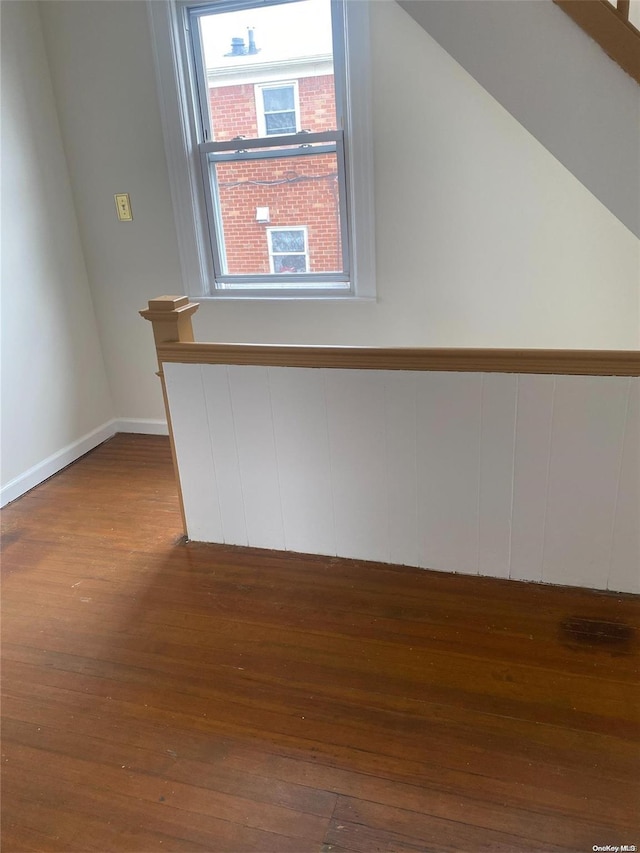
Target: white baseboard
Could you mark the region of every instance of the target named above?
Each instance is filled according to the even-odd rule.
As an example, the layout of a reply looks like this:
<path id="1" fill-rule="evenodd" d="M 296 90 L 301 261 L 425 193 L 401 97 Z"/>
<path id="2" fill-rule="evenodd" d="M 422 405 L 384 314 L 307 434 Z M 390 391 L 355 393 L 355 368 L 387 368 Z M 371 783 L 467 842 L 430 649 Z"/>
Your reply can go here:
<path id="1" fill-rule="evenodd" d="M 55 474 L 112 436 L 118 431 L 117 427 L 118 421 L 111 420 L 46 458 L 12 480 L 0 489 L 0 506 L 5 506 Z"/>
<path id="2" fill-rule="evenodd" d="M 168 435 L 167 421 L 156 419 L 124 419 L 119 419 L 115 421 L 116 428 L 115 432 L 160 435 Z"/>
<path id="3" fill-rule="evenodd" d="M 118 432 L 160 435 L 168 435 L 167 421 L 151 419 L 113 419 L 63 448 L 30 468 L 22 474 L 12 480 L 0 489 L 0 506 L 5 506 L 55 474 Z"/>

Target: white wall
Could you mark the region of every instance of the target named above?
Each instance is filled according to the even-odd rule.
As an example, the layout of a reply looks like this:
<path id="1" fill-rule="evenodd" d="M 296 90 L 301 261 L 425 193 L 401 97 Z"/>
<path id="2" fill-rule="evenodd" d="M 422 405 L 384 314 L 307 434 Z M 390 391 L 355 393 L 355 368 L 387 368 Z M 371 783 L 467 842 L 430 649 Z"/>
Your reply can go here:
<path id="1" fill-rule="evenodd" d="M 189 537 L 193 539 L 406 564 L 438 570 L 640 593 L 640 533 L 638 526 L 640 491 L 640 380 L 622 377 L 560 376 L 164 364 Z"/>
<path id="2" fill-rule="evenodd" d="M 2 487 L 14 481 L 17 490 L 3 490 L 3 499 L 14 497 L 22 491 L 15 481 L 35 467 L 27 486 L 37 483 L 39 472 L 54 473 L 41 463 L 80 441 L 84 450 L 88 449 L 86 436 L 112 419 L 112 404 L 106 378 L 55 107 L 37 3 L 11 2 L 2 4 Z"/>
<path id="3" fill-rule="evenodd" d="M 453 2 L 425 2 L 421 0 L 399 0 L 400 5 L 446 50 L 629 228 L 640 237 L 640 86 L 626 73 L 551 0 L 522 0 L 506 3 L 501 0 L 457 0 Z M 613 139 L 615 143 L 615 156 L 611 156 Z"/>
<path id="4" fill-rule="evenodd" d="M 393 1 L 371 3 L 373 64 L 376 227 L 379 300 L 375 303 L 204 303 L 194 321 L 198 340 L 438 346 L 633 348 L 638 345 L 640 242 Z M 43 4 L 44 28 L 87 261 L 117 414 L 123 417 L 162 417 L 162 404 L 154 368 L 151 330 L 135 313 L 154 295 L 181 292 L 179 264 L 155 88 L 152 51 L 145 5 L 141 2 L 61 2 L 50 0 Z M 115 221 L 112 194 L 130 191 L 135 222 L 124 226 Z"/>
<path id="5" fill-rule="evenodd" d="M 79 224 L 117 416 L 129 418 L 163 418 L 164 413 L 150 326 L 137 313 L 154 296 L 181 291 L 179 262 L 157 100 L 155 77 L 145 2 L 113 0 L 46 1 L 41 6 L 49 58 L 79 219 Z M 132 223 L 117 222 L 113 195 L 119 192 L 130 192 L 133 216 Z"/>

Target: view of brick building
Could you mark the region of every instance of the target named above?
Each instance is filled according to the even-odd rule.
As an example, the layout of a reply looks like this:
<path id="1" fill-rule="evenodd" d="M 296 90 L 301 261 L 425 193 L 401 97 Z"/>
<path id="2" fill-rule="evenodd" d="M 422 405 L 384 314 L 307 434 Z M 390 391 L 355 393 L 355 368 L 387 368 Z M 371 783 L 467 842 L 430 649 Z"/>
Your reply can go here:
<path id="1" fill-rule="evenodd" d="M 291 148 L 269 148 L 268 156 L 226 160 L 213 164 L 219 217 L 227 273 L 244 275 L 278 273 L 337 272 L 342 270 L 337 158 L 336 152 L 307 153 L 303 156 L 283 156 L 288 150 L 302 154 L 301 142 L 297 138 Z M 336 130 L 336 112 L 332 58 L 330 53 L 283 57 L 256 42 L 262 33 L 249 30 L 250 53 L 245 46 L 243 37 L 234 38 L 232 49 L 221 56 L 207 55 L 208 101 L 214 141 L 330 131 Z"/>

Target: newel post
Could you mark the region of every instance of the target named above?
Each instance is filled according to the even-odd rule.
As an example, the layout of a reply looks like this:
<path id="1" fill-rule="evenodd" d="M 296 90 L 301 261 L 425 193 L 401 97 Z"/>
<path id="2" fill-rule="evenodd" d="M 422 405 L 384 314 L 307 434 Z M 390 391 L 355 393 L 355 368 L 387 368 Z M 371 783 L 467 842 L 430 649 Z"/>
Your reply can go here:
<path id="1" fill-rule="evenodd" d="M 151 322 L 156 346 L 156 353 L 161 344 L 170 342 L 183 343 L 190 343 L 194 341 L 191 317 L 200 306 L 196 303 L 190 303 L 187 296 L 162 296 L 148 301 L 148 308 L 141 310 L 140 315 Z M 162 362 L 158 354 L 158 375 L 160 379 L 169 434 L 171 451 L 178 492 L 179 503 L 182 519 L 184 534 L 188 535 L 183 498 L 174 440 L 171 417 Z"/>
<path id="2" fill-rule="evenodd" d="M 156 349 L 161 343 L 178 342 L 189 343 L 194 341 L 191 317 L 200 306 L 196 303 L 190 303 L 187 296 L 162 296 L 148 301 L 148 308 L 144 309 L 139 312 L 142 317 L 150 321 L 152 325 Z M 162 375 L 162 365 L 158 359 L 160 372 Z"/>

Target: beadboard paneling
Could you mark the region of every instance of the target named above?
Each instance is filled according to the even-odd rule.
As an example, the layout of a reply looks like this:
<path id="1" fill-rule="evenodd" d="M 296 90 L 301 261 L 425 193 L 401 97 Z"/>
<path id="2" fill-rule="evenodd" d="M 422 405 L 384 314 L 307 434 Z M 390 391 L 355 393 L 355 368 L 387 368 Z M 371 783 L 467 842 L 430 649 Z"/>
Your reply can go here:
<path id="1" fill-rule="evenodd" d="M 172 426 L 179 437 L 175 442 L 176 453 L 189 536 L 195 540 L 223 542 L 219 495 L 212 450 L 211 433 L 202 376 L 203 366 L 176 364 L 165 375 L 167 393 L 170 404 Z"/>
<path id="2" fill-rule="evenodd" d="M 449 373 L 417 373 L 417 444 L 418 512 L 420 535 L 420 566 L 437 570 L 476 573 L 478 568 L 480 407 L 482 374 Z"/>
<path id="3" fill-rule="evenodd" d="M 278 549 L 285 549 L 284 530 L 280 495 L 279 474 L 275 443 L 268 371 L 268 367 L 256 367 L 249 370 L 233 365 L 228 367 L 229 386 L 245 512 L 248 542 L 250 546 Z"/>
<path id="4" fill-rule="evenodd" d="M 407 372 L 392 376 L 388 372 L 383 374 L 385 397 L 386 440 L 385 446 L 388 505 L 389 558 L 391 563 L 420 566 L 420 541 L 418 515 L 418 481 L 416 459 L 417 445 L 416 383 L 418 374 Z"/>
<path id="5" fill-rule="evenodd" d="M 304 369 L 280 370 L 268 368 L 272 401 L 286 549 L 300 552 L 324 554 L 336 554 L 336 543 L 331 476 L 331 466 L 323 374 L 320 370 Z"/>
<path id="6" fill-rule="evenodd" d="M 542 581 L 543 550 L 551 441 L 551 432 L 555 387 L 555 376 L 521 375 L 518 379 L 516 410 L 516 449 L 513 474 L 513 507 L 511 533 L 510 577 L 520 580 Z"/>
<path id="7" fill-rule="evenodd" d="M 336 530 L 337 555 L 370 560 L 389 560 L 387 489 L 385 446 L 385 418 L 383 373 L 376 371 L 363 372 L 337 369 L 325 371 L 325 390 L 326 394 Z"/>
<path id="8" fill-rule="evenodd" d="M 515 424 L 518 377 L 511 374 L 484 374 L 482 378 L 479 493 L 479 533 L 478 574 L 508 578 L 510 573 L 510 536 L 513 496 L 513 477 L 515 442 Z"/>
<path id="9" fill-rule="evenodd" d="M 220 509 L 223 537 L 223 541 L 228 544 L 249 545 L 245 513 L 245 506 L 237 447 L 236 433 L 231 402 L 228 368 L 223 365 L 202 365 L 203 386 L 206 402 L 215 472 L 220 494 L 224 496 L 220 503 Z"/>
<path id="10" fill-rule="evenodd" d="M 639 380 L 635 378 L 366 370 L 168 363 L 164 365 L 190 538 L 393 562 L 446 571 L 636 592 L 640 591 L 640 550 L 638 540 L 640 477 Z"/>
<path id="11" fill-rule="evenodd" d="M 556 377 L 556 390 L 552 427 L 542 580 L 546 582 L 589 587 L 599 587 L 609 570 L 619 468 L 623 442 L 627 379 L 615 377 L 561 377 Z"/>
<path id="12" fill-rule="evenodd" d="M 628 384 L 624 439 L 620 464 L 620 468 L 608 585 L 610 590 L 625 590 L 640 593 L 640 389 L 640 385 L 637 381 L 629 380 Z"/>

